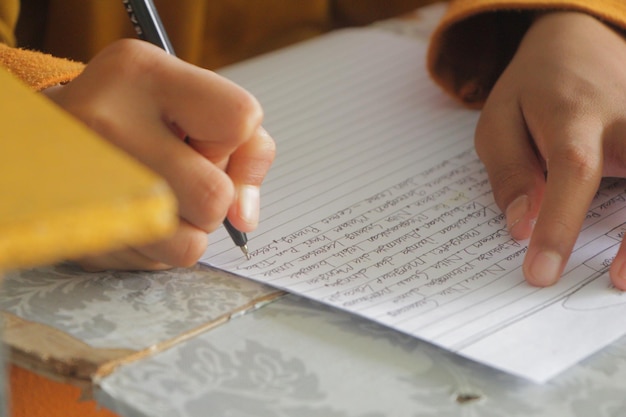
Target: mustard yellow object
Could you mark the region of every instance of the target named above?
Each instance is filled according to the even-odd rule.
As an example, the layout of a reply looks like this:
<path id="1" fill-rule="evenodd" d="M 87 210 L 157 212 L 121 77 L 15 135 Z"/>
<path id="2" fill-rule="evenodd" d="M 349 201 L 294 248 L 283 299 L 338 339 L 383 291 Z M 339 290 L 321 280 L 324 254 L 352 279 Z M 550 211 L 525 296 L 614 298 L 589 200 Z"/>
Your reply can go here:
<path id="1" fill-rule="evenodd" d="M 0 67 L 4 68 L 27 85 L 32 89 L 38 91 L 63 83 L 69 82 L 81 73 L 84 68 L 84 64 L 65 59 L 57 58 L 47 54 L 33 51 L 10 47 L 4 44 L 0 43 Z"/>
<path id="2" fill-rule="evenodd" d="M 51 263 L 59 260 L 149 242 L 173 232 L 177 222 L 175 199 L 164 181 L 76 121 L 42 96 L 35 93 L 3 69 L 0 69 L 0 124 L 3 128 L 0 149 L 0 271 L 34 265 Z"/>

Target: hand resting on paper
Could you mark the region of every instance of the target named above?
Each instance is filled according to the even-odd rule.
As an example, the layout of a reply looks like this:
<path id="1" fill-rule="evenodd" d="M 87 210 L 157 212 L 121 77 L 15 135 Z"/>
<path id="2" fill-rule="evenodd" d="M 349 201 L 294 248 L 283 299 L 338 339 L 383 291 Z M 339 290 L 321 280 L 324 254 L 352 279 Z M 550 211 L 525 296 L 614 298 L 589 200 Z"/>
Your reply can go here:
<path id="1" fill-rule="evenodd" d="M 207 234 L 219 227 L 226 216 L 237 229 L 248 233 L 257 226 L 259 214 L 259 188 L 274 158 L 275 148 L 273 140 L 261 127 L 262 108 L 248 92 L 217 74 L 186 63 L 145 42 L 134 40 L 123 40 L 108 46 L 89 63 L 83 73 L 67 85 L 46 90 L 45 94 L 60 106 L 105 138 L 143 163 L 167 181 L 178 199 L 180 223 L 175 233 L 166 240 L 138 248 L 130 248 L 103 255 L 92 256 L 78 261 L 84 268 L 90 270 L 115 269 L 162 269 L 174 266 L 187 266 L 196 262 L 207 247 Z M 189 138 L 188 144 L 183 141 L 185 133 Z"/>
<path id="2" fill-rule="evenodd" d="M 506 214 L 508 227 L 513 237 L 520 239 L 531 238 L 523 268 L 527 282 L 539 286 L 550 286 L 559 280 L 580 231 L 591 201 L 603 176 L 626 177 L 626 41 L 618 32 L 591 16 L 574 12 L 554 12 L 538 16 L 525 35 L 515 55 L 494 86 L 486 102 L 477 127 L 475 139 L 477 152 L 486 166 L 497 204 Z M 610 269 L 611 282 L 618 288 L 626 291 L 626 245 L 622 244 Z"/>

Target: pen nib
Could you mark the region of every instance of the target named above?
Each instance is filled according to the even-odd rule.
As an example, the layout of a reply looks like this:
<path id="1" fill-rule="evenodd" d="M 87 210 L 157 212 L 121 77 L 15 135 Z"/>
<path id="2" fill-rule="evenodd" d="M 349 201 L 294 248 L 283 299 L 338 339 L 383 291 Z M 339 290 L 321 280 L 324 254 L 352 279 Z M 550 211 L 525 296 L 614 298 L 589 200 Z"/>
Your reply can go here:
<path id="1" fill-rule="evenodd" d="M 248 261 L 249 259 L 250 261 L 251 257 L 249 253 L 247 245 L 242 245 L 244 246 L 240 246 L 241 251 L 242 251 Z"/>

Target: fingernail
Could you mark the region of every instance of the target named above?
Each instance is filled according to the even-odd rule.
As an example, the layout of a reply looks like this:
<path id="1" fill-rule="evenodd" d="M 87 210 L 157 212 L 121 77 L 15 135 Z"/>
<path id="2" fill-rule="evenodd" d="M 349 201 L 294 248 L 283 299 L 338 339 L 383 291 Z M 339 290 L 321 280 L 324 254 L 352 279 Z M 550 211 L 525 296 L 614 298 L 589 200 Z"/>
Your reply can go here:
<path id="1" fill-rule="evenodd" d="M 534 285 L 543 286 L 549 286 L 558 281 L 561 270 L 562 258 L 558 253 L 551 251 L 543 251 L 536 254 L 530 266 L 529 271 Z"/>
<path id="2" fill-rule="evenodd" d="M 528 212 L 529 208 L 529 199 L 527 195 L 521 195 L 511 202 L 506 209 L 505 213 L 507 225 L 507 228 L 512 236 L 516 238 L 524 238 L 528 236 L 522 236 L 523 228 L 520 222 Z"/>
<path id="3" fill-rule="evenodd" d="M 239 211 L 240 217 L 247 223 L 254 226 L 258 225 L 260 205 L 260 191 L 259 187 L 246 185 L 239 187 L 238 195 Z"/>

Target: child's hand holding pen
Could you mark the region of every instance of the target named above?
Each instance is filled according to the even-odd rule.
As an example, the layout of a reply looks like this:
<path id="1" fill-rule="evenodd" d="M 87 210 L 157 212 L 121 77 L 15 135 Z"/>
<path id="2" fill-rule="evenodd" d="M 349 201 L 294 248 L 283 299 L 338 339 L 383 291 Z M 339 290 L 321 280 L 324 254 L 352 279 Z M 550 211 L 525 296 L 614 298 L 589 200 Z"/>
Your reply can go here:
<path id="1" fill-rule="evenodd" d="M 242 232 L 250 232 L 257 226 L 259 215 L 259 188 L 273 160 L 275 151 L 273 139 L 261 128 L 262 110 L 257 100 L 245 90 L 215 73 L 186 63 L 154 46 L 140 40 L 121 40 L 107 47 L 89 63 L 83 73 L 67 85 L 46 90 L 46 94 L 59 105 L 115 145 L 124 150 L 167 180 L 178 198 L 180 222 L 178 229 L 169 239 L 140 248 L 130 248 L 113 253 L 84 259 L 80 262 L 86 269 L 161 269 L 173 266 L 187 266 L 195 263 L 207 248 L 207 234 L 220 226 L 227 215 L 233 226 Z M 189 137 L 188 144 L 182 139 L 185 135 Z"/>

